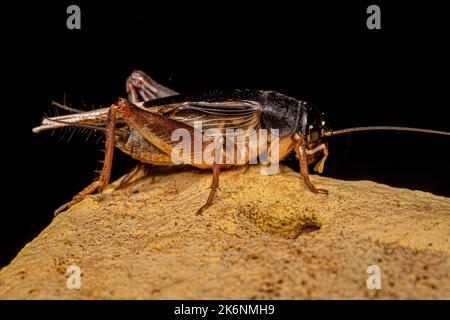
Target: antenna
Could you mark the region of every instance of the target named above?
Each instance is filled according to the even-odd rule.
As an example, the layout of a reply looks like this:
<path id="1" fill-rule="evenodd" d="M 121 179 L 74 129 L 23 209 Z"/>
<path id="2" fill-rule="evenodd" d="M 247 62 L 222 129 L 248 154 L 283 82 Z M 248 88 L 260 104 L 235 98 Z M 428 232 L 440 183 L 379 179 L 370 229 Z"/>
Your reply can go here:
<path id="1" fill-rule="evenodd" d="M 450 136 L 450 132 L 441 131 L 428 129 L 416 128 L 407 127 L 387 126 L 368 126 L 366 127 L 358 127 L 342 129 L 334 131 L 323 131 L 322 136 L 326 137 L 355 132 L 368 131 L 400 131 L 413 132 L 422 133 L 433 134 L 437 135 Z"/>

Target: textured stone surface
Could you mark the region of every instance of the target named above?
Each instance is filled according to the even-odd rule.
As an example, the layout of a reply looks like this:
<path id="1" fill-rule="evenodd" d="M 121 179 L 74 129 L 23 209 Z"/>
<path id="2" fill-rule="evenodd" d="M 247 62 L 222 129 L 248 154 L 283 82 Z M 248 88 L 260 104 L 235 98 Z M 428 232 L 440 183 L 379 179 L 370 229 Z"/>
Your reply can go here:
<path id="1" fill-rule="evenodd" d="M 252 167 L 247 173 L 242 169 L 223 172 L 217 197 L 213 206 L 199 216 L 194 214 L 207 198 L 211 174 L 192 170 L 161 173 L 137 181 L 125 189 L 92 196 L 58 217 L 35 239 L 24 247 L 12 263 L 0 271 L 0 299 L 38 299 L 42 298 L 63 299 L 222 299 L 254 299 L 355 298 L 450 298 L 450 199 L 422 192 L 394 188 L 366 181 L 340 181 L 313 175 L 312 182 L 331 191 L 328 196 L 312 194 L 304 189 L 296 173 L 285 168 L 285 173 L 274 176 L 260 175 L 258 167 Z M 382 290 L 370 290 L 366 288 L 367 267 L 374 264 L 379 265 L 382 273 Z M 66 289 L 66 269 L 71 264 L 79 265 L 82 272 L 80 291 Z"/>

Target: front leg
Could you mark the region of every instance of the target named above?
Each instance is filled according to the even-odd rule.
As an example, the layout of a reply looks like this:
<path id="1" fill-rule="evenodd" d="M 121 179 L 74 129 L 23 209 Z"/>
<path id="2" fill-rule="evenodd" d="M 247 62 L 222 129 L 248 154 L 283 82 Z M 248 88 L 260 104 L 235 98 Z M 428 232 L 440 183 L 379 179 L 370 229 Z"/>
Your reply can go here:
<path id="1" fill-rule="evenodd" d="M 294 135 L 294 139 L 296 142 L 295 150 L 299 161 L 300 170 L 300 174 L 306 186 L 311 192 L 316 193 L 328 194 L 328 191 L 324 189 L 317 189 L 311 182 L 309 176 L 308 161 L 307 154 L 306 143 L 302 136 L 298 133 Z"/>

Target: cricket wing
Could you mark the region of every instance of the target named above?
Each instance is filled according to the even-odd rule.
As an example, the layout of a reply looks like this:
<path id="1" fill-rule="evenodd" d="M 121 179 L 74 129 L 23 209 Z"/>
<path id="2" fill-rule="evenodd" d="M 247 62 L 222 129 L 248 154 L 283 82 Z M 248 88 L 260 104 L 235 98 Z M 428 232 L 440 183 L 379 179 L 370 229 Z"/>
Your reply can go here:
<path id="1" fill-rule="evenodd" d="M 184 102 L 179 104 L 167 105 L 161 113 L 166 116 L 191 126 L 204 133 L 208 130 L 212 129 L 216 129 L 218 134 L 227 134 L 227 136 L 245 137 L 252 134 L 259 129 L 261 112 L 262 107 L 260 103 L 254 101 L 238 100 L 230 100 L 219 102 L 205 102 L 201 101 L 193 102 Z M 208 135 L 215 136 L 214 132 Z"/>
<path id="2" fill-rule="evenodd" d="M 211 147 L 211 141 L 221 147 L 226 140 L 227 148 L 231 141 L 234 158 L 241 154 L 245 164 L 248 158 L 247 153 L 250 137 L 255 138 L 260 126 L 260 116 L 262 107 L 258 102 L 246 100 L 228 100 L 217 102 L 198 101 L 192 102 L 186 101 L 152 105 L 150 109 L 146 104 L 141 108 L 133 108 L 132 116 L 128 118 L 128 123 L 133 127 L 148 141 L 167 154 L 171 154 L 173 147 L 179 143 L 172 140 L 172 134 L 177 129 L 185 129 L 195 141 L 196 136 L 203 140 L 198 143 L 199 149 L 194 148 L 191 155 L 198 159 L 205 152 L 209 152 L 208 146 Z M 225 135 L 225 139 L 217 138 Z"/>
<path id="3" fill-rule="evenodd" d="M 250 141 L 258 138 L 258 130 L 260 127 L 260 120 L 262 107 L 259 102 L 247 100 L 229 100 L 218 102 L 208 102 L 202 101 L 181 103 L 181 105 L 169 107 L 165 113 L 166 116 L 195 128 L 197 130 L 201 131 L 205 136 L 215 138 L 219 136 L 224 138 L 223 140 L 222 163 L 235 164 L 245 164 L 257 156 L 258 150 L 250 147 Z"/>

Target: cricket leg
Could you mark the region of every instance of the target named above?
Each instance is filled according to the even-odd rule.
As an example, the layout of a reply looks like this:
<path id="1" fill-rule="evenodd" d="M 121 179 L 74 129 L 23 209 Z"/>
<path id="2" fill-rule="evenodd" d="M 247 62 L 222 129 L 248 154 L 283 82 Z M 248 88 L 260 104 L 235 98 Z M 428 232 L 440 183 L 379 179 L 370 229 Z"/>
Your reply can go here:
<path id="1" fill-rule="evenodd" d="M 110 109 L 108 117 L 108 121 L 106 129 L 105 157 L 102 170 L 98 179 L 89 185 L 79 193 L 69 202 L 65 204 L 60 207 L 54 212 L 55 216 L 83 200 L 86 196 L 93 193 L 99 188 L 102 192 L 109 183 L 111 172 L 113 157 L 115 141 L 116 115 L 116 110 L 117 108 L 114 104 Z"/>
<path id="2" fill-rule="evenodd" d="M 299 160 L 300 171 L 300 175 L 302 178 L 306 186 L 311 192 L 316 193 L 328 194 L 328 191 L 324 189 L 317 189 L 311 182 L 309 177 L 309 173 L 307 155 L 307 151 L 305 145 L 304 139 L 298 134 L 294 135 L 294 139 L 297 143 L 295 149 L 297 156 Z"/>
<path id="3" fill-rule="evenodd" d="M 135 104 L 141 101 L 140 98 L 144 101 L 146 101 L 179 94 L 177 92 L 158 83 L 142 71 L 136 70 L 129 76 L 126 82 L 126 89 L 129 96 L 130 101 Z"/>
<path id="4" fill-rule="evenodd" d="M 136 70 L 127 78 L 126 84 L 126 88 L 130 101 L 135 104 L 140 102 L 140 96 L 144 101 L 146 101 L 173 95 L 177 95 L 178 93 L 168 88 L 161 85 L 155 81 L 150 77 L 142 71 Z M 149 175 L 149 170 L 148 166 L 141 166 L 142 162 L 133 169 L 127 175 L 121 182 L 117 189 L 123 188 L 143 167 L 145 171 L 145 176 Z"/>
<path id="5" fill-rule="evenodd" d="M 126 85 L 126 89 L 129 99 L 134 104 L 141 102 L 141 98 L 146 101 L 173 95 L 178 93 L 168 88 L 161 85 L 155 81 L 150 77 L 142 71 L 136 70 L 127 78 Z M 140 163 L 128 173 L 125 177 L 121 182 L 117 189 L 123 188 L 143 167 L 145 170 L 145 175 L 148 175 L 148 167 Z"/>
<path id="6" fill-rule="evenodd" d="M 197 210 L 196 214 L 199 215 L 201 214 L 212 205 L 212 202 L 215 194 L 218 188 L 219 184 L 220 165 L 214 162 L 213 167 L 213 177 L 211 185 L 211 190 L 208 198 L 206 203 L 199 209 Z"/>
<path id="7" fill-rule="evenodd" d="M 311 150 L 306 150 L 307 155 L 311 155 L 321 151 L 323 152 L 323 156 L 315 166 L 314 169 L 314 171 L 321 173 L 323 172 L 324 166 L 327 158 L 329 154 L 328 148 L 326 144 L 324 143 Z"/>
<path id="8" fill-rule="evenodd" d="M 143 170 L 144 171 L 144 175 L 147 175 L 148 171 L 145 164 L 141 162 L 140 162 L 123 178 L 119 185 L 115 190 L 120 189 L 124 187 L 129 184 L 132 179 L 141 171 Z"/>
<path id="9" fill-rule="evenodd" d="M 163 154 L 168 163 L 180 165 L 182 164 L 189 165 L 200 168 L 210 168 L 212 164 L 204 163 L 202 159 L 200 163 L 197 162 L 198 151 L 183 153 L 183 156 L 175 161 L 172 160 L 172 153 L 177 143 L 171 137 L 172 132 L 179 129 L 183 129 L 188 132 L 190 137 L 194 137 L 193 145 L 199 142 L 201 154 L 209 145 L 210 141 L 204 138 L 202 132 L 182 122 L 178 121 L 157 113 L 150 112 L 140 108 L 126 100 L 122 100 L 117 104 L 118 108 L 117 111 L 120 115 L 120 119 L 125 122 L 134 129 L 146 140 Z M 211 204 L 219 182 L 220 164 L 212 162 L 213 172 L 213 180 L 211 186 L 211 192 L 205 205 L 197 211 L 198 215 L 208 208 Z"/>

